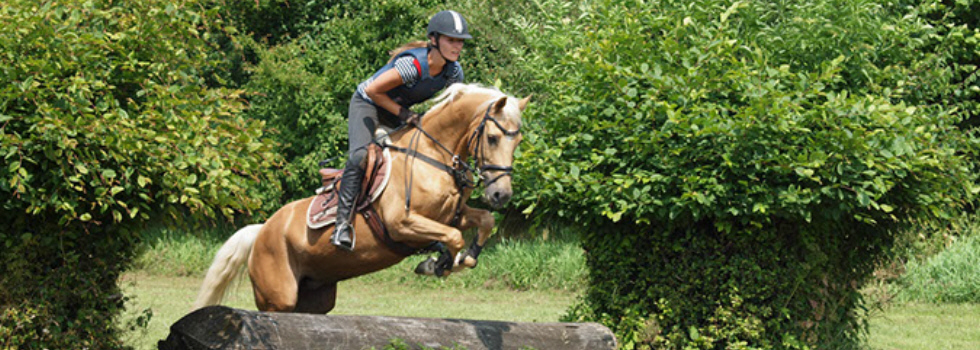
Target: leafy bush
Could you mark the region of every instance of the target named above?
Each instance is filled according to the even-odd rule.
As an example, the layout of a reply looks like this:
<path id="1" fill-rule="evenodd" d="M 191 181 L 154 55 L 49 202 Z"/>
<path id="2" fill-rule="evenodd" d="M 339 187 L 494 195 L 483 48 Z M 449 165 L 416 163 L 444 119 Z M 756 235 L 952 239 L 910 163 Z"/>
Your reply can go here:
<path id="1" fill-rule="evenodd" d="M 124 5 L 108 1 L 73 2 L 13 0 L 0 7 L 0 82 L 0 124 L 2 165 L 0 169 L 0 218 L 7 226 L 0 234 L 0 331 L 3 348 L 121 348 L 112 320 L 126 301 L 116 286 L 117 275 L 131 262 L 142 223 L 154 221 L 177 225 L 198 218 L 230 217 L 248 213 L 260 205 L 250 188 L 267 177 L 276 159 L 269 140 L 263 139 L 263 123 L 244 119 L 239 113 L 245 107 L 238 91 L 207 87 L 205 75 L 220 61 L 209 44 L 210 31 L 223 28 L 214 13 L 193 2 L 174 3 L 154 0 L 127 1 Z"/>
<path id="2" fill-rule="evenodd" d="M 858 290 L 895 238 L 892 230 L 913 217 L 942 217 L 976 192 L 968 164 L 954 146 L 966 143 L 956 126 L 959 118 L 940 106 L 916 106 L 906 102 L 902 80 L 922 76 L 913 64 L 920 57 L 905 44 L 909 36 L 928 35 L 930 28 L 905 12 L 869 1 L 813 1 L 781 4 L 706 0 L 691 2 L 586 2 L 577 7 L 545 1 L 547 29 L 531 33 L 532 41 L 567 45 L 544 58 L 559 62 L 558 74 L 548 76 L 558 93 L 536 108 L 542 116 L 542 134 L 527 140 L 519 166 L 536 192 L 520 199 L 532 215 L 564 217 L 586 225 L 590 233 L 584 236 L 591 281 L 585 301 L 567 319 L 600 319 L 614 328 L 627 348 L 755 348 L 856 347 L 863 327 Z M 932 84 L 942 80 L 927 74 Z"/>
<path id="3" fill-rule="evenodd" d="M 928 35 L 922 38 L 919 50 L 926 53 L 928 59 L 921 60 L 916 68 L 920 71 L 934 70 L 942 73 L 945 79 L 938 84 L 920 84 L 909 90 L 911 96 L 924 103 L 937 104 L 954 108 L 956 113 L 963 118 L 963 126 L 975 128 L 980 125 L 980 58 L 980 5 L 980 1 L 972 0 L 948 1 L 933 0 L 920 2 L 915 8 L 916 14 L 930 25 Z M 933 69 L 938 66 L 944 69 Z"/>

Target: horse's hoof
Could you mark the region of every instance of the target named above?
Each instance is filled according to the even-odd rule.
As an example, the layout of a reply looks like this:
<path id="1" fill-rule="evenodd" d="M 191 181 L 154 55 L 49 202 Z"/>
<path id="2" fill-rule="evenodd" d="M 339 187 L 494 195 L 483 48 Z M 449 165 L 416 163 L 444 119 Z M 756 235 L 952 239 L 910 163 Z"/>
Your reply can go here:
<path id="1" fill-rule="evenodd" d="M 478 260 L 471 256 L 466 256 L 460 264 L 469 268 L 474 268 L 477 266 Z"/>
<path id="2" fill-rule="evenodd" d="M 477 257 L 474 253 L 472 248 L 466 250 L 466 251 L 462 258 L 458 264 L 460 265 L 464 265 L 470 268 L 475 268 L 478 262 Z"/>
<path id="3" fill-rule="evenodd" d="M 446 277 L 450 274 L 454 264 L 454 259 L 448 253 L 444 253 L 439 256 L 434 262 L 434 274 L 439 277 Z"/>
<path id="4" fill-rule="evenodd" d="M 419 275 L 424 275 L 431 276 L 436 275 L 436 258 L 430 257 L 422 262 L 418 264 L 415 269 L 415 273 Z"/>

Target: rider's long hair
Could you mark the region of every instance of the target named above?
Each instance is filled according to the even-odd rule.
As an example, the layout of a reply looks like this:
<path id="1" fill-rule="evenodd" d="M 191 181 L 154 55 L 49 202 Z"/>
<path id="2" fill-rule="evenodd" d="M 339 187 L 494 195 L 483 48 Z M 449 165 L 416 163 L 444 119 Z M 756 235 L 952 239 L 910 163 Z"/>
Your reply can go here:
<path id="1" fill-rule="evenodd" d="M 416 41 L 410 42 L 388 52 L 390 56 L 389 63 L 398 55 L 408 50 L 417 48 L 426 47 L 428 46 L 428 41 Z"/>

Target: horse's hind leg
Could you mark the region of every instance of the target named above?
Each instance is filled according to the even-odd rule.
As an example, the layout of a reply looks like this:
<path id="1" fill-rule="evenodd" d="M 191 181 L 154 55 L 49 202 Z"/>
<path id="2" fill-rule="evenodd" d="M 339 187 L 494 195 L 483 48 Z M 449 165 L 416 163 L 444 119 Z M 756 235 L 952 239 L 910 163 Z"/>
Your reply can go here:
<path id="1" fill-rule="evenodd" d="M 296 308 L 298 293 L 298 282 L 287 260 L 285 244 L 280 240 L 273 239 L 278 234 L 271 232 L 266 232 L 264 227 L 254 246 L 249 264 L 249 274 L 252 282 L 256 305 L 259 311 L 271 311 L 290 312 Z"/>
<path id="2" fill-rule="evenodd" d="M 294 311 L 300 313 L 323 314 L 327 313 L 333 309 L 335 305 L 337 283 L 324 283 L 318 282 L 308 279 L 302 279 L 299 286 L 298 300 Z"/>

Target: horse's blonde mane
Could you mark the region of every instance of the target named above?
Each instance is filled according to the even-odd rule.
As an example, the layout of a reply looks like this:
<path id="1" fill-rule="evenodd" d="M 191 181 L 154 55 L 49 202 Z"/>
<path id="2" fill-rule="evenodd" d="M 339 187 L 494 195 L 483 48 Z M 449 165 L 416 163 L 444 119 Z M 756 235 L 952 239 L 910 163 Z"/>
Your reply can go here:
<path id="1" fill-rule="evenodd" d="M 454 83 L 447 88 L 432 101 L 436 101 L 428 111 L 434 111 L 444 107 L 460 96 L 468 94 L 479 94 L 486 95 L 488 99 L 495 99 L 506 96 L 509 100 L 504 109 L 505 117 L 509 120 L 517 119 L 516 123 L 521 121 L 515 117 L 520 115 L 519 105 L 517 99 L 504 93 L 495 87 L 489 87 L 477 84 Z"/>

